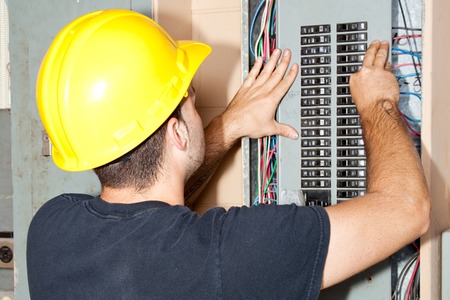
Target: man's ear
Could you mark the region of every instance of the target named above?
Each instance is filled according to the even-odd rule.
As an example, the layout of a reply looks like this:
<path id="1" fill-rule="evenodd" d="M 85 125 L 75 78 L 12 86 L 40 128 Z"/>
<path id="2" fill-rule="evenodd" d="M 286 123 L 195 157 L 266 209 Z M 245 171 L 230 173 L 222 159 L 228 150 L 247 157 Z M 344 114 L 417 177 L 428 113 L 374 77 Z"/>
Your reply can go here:
<path id="1" fill-rule="evenodd" d="M 176 147 L 178 149 L 182 151 L 186 150 L 188 141 L 187 131 L 184 122 L 181 121 L 176 118 L 173 117 L 168 120 L 166 132 L 166 137 L 170 143 Z"/>

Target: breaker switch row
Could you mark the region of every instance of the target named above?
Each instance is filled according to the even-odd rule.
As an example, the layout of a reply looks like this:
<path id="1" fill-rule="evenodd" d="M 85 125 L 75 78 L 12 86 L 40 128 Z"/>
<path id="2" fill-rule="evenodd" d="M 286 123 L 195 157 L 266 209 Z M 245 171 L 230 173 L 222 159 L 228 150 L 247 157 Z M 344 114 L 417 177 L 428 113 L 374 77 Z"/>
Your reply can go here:
<path id="1" fill-rule="evenodd" d="M 365 193 L 365 191 L 361 190 L 345 190 L 341 191 L 337 191 L 337 197 L 340 198 L 353 198 L 359 196 L 363 196 Z"/>
<path id="2" fill-rule="evenodd" d="M 302 160 L 301 163 L 302 167 L 331 167 L 331 160 L 327 159 L 318 159 L 316 160 Z"/>
<path id="3" fill-rule="evenodd" d="M 331 171 L 328 169 L 318 169 L 316 170 L 302 170 L 301 173 L 302 177 L 308 178 L 315 177 L 331 177 Z"/>
<path id="4" fill-rule="evenodd" d="M 366 165 L 366 160 L 364 159 L 338 159 L 337 162 L 337 167 L 365 167 Z"/>
<path id="5" fill-rule="evenodd" d="M 351 97 L 349 96 L 345 96 L 347 97 L 337 97 L 337 105 L 353 105 L 353 101 Z"/>
<path id="6" fill-rule="evenodd" d="M 337 187 L 342 188 L 365 188 L 366 186 L 366 181 L 364 180 L 338 180 L 337 183 Z"/>
<path id="7" fill-rule="evenodd" d="M 338 64 L 351 63 L 362 63 L 362 62 L 364 58 L 364 54 L 354 54 L 352 55 L 338 55 L 336 60 Z"/>
<path id="8" fill-rule="evenodd" d="M 328 108 L 313 108 L 309 109 L 302 109 L 301 111 L 301 115 L 302 117 L 309 116 L 328 116 L 331 114 L 331 110 Z"/>
<path id="9" fill-rule="evenodd" d="M 331 136 L 331 130 L 327 129 L 305 129 L 301 131 L 301 136 L 304 137 L 308 137 L 325 136 Z"/>
<path id="10" fill-rule="evenodd" d="M 351 23 L 347 23 L 337 24 L 337 32 L 341 32 L 358 31 L 364 31 L 368 29 L 368 25 L 367 22 L 355 22 Z"/>
<path id="11" fill-rule="evenodd" d="M 313 150 L 302 150 L 302 157 L 331 157 L 331 150 L 329 149 L 317 149 Z"/>
<path id="12" fill-rule="evenodd" d="M 305 98 L 301 99 L 301 105 L 304 106 L 329 106 L 331 102 L 331 98 L 329 97 L 321 97 L 319 98 Z"/>
<path id="13" fill-rule="evenodd" d="M 331 25 L 314 25 L 312 26 L 302 26 L 301 29 L 301 34 L 315 34 L 326 33 L 330 33 L 331 31 Z"/>
<path id="14" fill-rule="evenodd" d="M 362 129 L 360 128 L 340 128 L 342 129 L 337 129 L 337 136 L 362 136 Z"/>
<path id="15" fill-rule="evenodd" d="M 350 146 L 360 146 L 360 147 L 364 146 L 364 142 L 363 139 L 359 138 L 355 139 L 337 139 L 337 146 L 343 146 L 341 147 Z"/>
<path id="16" fill-rule="evenodd" d="M 302 68 L 301 71 L 301 75 L 305 76 L 322 75 L 327 75 L 331 74 L 331 67 L 308 67 L 306 68 Z"/>
<path id="17" fill-rule="evenodd" d="M 302 119 L 301 122 L 301 126 L 304 127 L 318 127 L 327 126 L 331 126 L 331 120 L 327 118 L 316 118 L 312 119 Z"/>
<path id="18" fill-rule="evenodd" d="M 327 44 L 331 42 L 331 36 L 329 35 L 321 35 L 319 36 L 310 36 L 302 37 L 301 39 L 301 43 L 302 45 L 313 44 Z"/>
<path id="19" fill-rule="evenodd" d="M 338 116 L 343 115 L 358 115 L 358 113 L 356 107 L 340 107 L 342 108 L 337 108 L 337 114 Z"/>
<path id="20" fill-rule="evenodd" d="M 337 52 L 339 53 L 343 53 L 362 52 L 366 52 L 367 48 L 367 43 L 357 43 L 359 44 L 355 44 L 339 45 L 337 47 Z"/>
<path id="21" fill-rule="evenodd" d="M 348 178 L 353 177 L 353 178 L 357 177 L 364 178 L 366 177 L 366 170 L 364 169 L 339 169 L 337 171 L 337 176 L 341 178 Z"/>
<path id="22" fill-rule="evenodd" d="M 349 118 L 338 118 L 337 121 L 337 125 L 340 126 L 356 126 L 360 125 L 361 122 L 359 117 L 351 117 Z"/>
<path id="23" fill-rule="evenodd" d="M 331 83 L 331 77 L 314 77 L 310 78 L 303 78 L 301 81 L 301 85 L 304 86 L 309 86 L 326 85 L 330 85 Z"/>
<path id="24" fill-rule="evenodd" d="M 343 43 L 358 42 L 367 41 L 367 33 L 365 32 L 362 32 L 358 33 L 342 34 L 338 34 L 337 37 L 337 43 Z"/>
<path id="25" fill-rule="evenodd" d="M 317 65 L 330 64 L 331 62 L 331 57 L 329 56 L 317 56 L 313 57 L 309 57 L 303 58 L 301 60 L 301 65 Z"/>
<path id="26" fill-rule="evenodd" d="M 338 149 L 337 152 L 337 156 L 340 157 L 365 157 L 365 150 L 363 149 Z"/>
<path id="27" fill-rule="evenodd" d="M 310 188 L 317 187 L 324 188 L 328 188 L 332 185 L 331 184 L 330 180 L 302 180 L 301 184 L 302 186 L 302 188 Z"/>
<path id="28" fill-rule="evenodd" d="M 304 55 L 313 55 L 330 54 L 331 52 L 331 46 L 310 46 L 308 47 L 302 47 L 301 50 L 301 54 Z"/>
<path id="29" fill-rule="evenodd" d="M 361 69 L 361 65 L 346 65 L 344 66 L 338 66 L 337 69 L 337 73 L 340 74 L 352 74 L 360 70 Z"/>
<path id="30" fill-rule="evenodd" d="M 302 147 L 330 147 L 331 145 L 331 140 L 329 139 L 302 139 L 301 143 Z"/>

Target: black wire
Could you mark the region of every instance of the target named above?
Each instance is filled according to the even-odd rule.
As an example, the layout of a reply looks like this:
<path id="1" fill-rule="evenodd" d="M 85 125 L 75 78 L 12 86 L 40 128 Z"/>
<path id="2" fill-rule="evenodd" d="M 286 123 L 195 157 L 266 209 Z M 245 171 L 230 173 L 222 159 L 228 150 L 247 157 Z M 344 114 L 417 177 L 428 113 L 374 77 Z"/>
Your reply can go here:
<path id="1" fill-rule="evenodd" d="M 420 265 L 419 265 L 416 276 L 415 276 L 413 284 L 414 284 L 413 287 L 412 293 L 413 297 L 412 299 L 417 300 L 419 299 L 420 287 L 420 278 L 419 274 L 420 270 Z"/>
<path id="2" fill-rule="evenodd" d="M 397 279 L 397 282 L 395 288 L 394 293 L 392 298 L 396 300 L 400 299 L 401 290 L 407 273 L 412 266 L 414 262 L 418 259 L 419 255 L 418 251 L 406 262 L 400 274 Z"/>
<path id="3" fill-rule="evenodd" d="M 409 47 L 411 52 L 413 51 L 412 45 L 409 37 L 410 35 L 407 25 L 406 17 L 405 14 L 401 0 L 398 0 L 398 1 L 400 8 L 402 17 L 405 27 L 406 31 L 406 35 Z M 419 75 L 418 69 L 416 63 L 416 57 L 412 55 L 411 56 L 411 57 L 413 61 L 414 68 L 417 75 Z M 417 77 L 420 87 L 422 87 L 422 84 L 419 76 L 417 76 Z M 421 64 L 420 59 L 418 59 L 418 64 Z"/>
<path id="4" fill-rule="evenodd" d="M 416 28 L 402 27 L 394 26 L 396 27 L 392 27 L 392 29 L 397 30 L 402 30 L 417 31 L 422 31 L 422 29 L 420 28 Z"/>

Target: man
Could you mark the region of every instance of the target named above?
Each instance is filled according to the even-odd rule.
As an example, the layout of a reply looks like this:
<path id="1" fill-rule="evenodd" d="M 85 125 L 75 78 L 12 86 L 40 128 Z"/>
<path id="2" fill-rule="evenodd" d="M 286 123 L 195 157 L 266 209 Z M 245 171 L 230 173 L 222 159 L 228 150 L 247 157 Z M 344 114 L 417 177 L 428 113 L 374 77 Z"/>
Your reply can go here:
<path id="1" fill-rule="evenodd" d="M 292 128 L 278 123 L 273 119 L 277 105 L 297 76 L 298 66 L 294 63 L 288 72 L 291 52 L 277 50 L 263 68 L 259 58 L 225 112 L 215 118 L 204 131 L 195 106 L 195 90 L 190 84 L 196 70 L 209 52 L 209 47 L 201 43 L 174 41 L 152 20 L 130 11 L 112 10 L 89 14 L 68 25 L 56 38 L 43 62 L 38 80 L 37 99 L 42 121 L 54 145 L 53 156 L 55 163 L 63 169 L 73 171 L 94 169 L 103 187 L 99 197 L 76 194 L 61 195 L 46 203 L 35 216 L 29 229 L 27 257 L 30 292 L 33 299 L 314 299 L 318 297 L 320 290 L 343 280 L 385 258 L 427 231 L 429 219 L 429 195 L 416 150 L 398 111 L 399 89 L 394 76 L 387 69 L 388 42 L 374 41 L 367 51 L 361 71 L 351 77 L 352 96 L 361 115 L 367 154 L 368 187 L 366 195 L 328 208 L 287 205 L 270 205 L 229 209 L 213 208 L 200 217 L 184 205 L 184 192 L 200 185 L 208 178 L 226 151 L 243 136 L 257 137 L 278 134 L 292 138 L 299 137 Z"/>

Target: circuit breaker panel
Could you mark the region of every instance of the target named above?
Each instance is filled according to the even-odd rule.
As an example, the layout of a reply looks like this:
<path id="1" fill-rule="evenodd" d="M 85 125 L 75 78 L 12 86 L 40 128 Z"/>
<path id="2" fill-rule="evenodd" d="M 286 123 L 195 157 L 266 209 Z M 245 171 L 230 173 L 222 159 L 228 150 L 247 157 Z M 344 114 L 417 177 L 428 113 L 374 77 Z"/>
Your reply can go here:
<path id="1" fill-rule="evenodd" d="M 277 121 L 293 126 L 300 133 L 300 137 L 296 142 L 280 136 L 277 147 L 279 157 L 278 174 L 279 204 L 295 203 L 328 206 L 364 194 L 366 183 L 366 160 L 359 116 L 350 96 L 349 81 L 350 75 L 359 70 L 366 50 L 373 39 L 390 40 L 392 32 L 391 23 L 391 0 L 366 1 L 356 0 L 326 0 L 318 1 L 296 0 L 284 0 L 277 3 L 277 39 L 278 47 L 292 50 L 292 61 L 300 64 L 300 74 L 278 108 Z"/>

